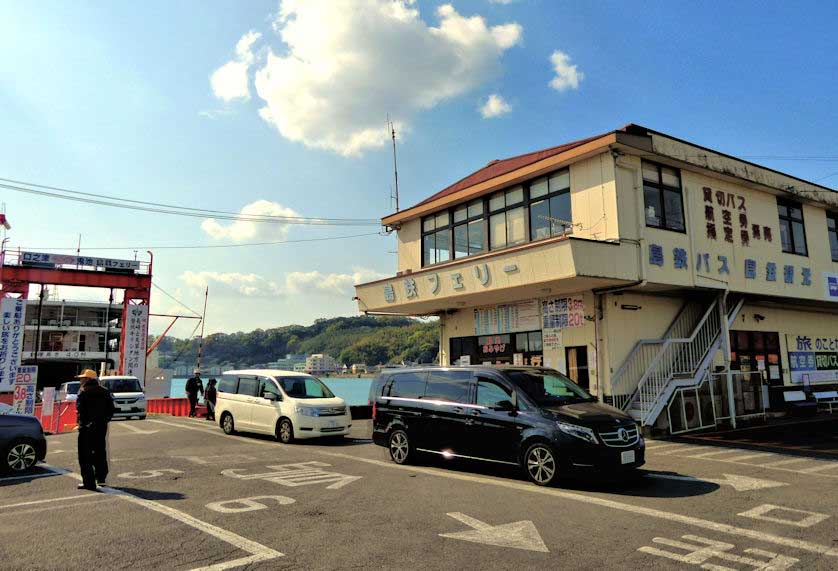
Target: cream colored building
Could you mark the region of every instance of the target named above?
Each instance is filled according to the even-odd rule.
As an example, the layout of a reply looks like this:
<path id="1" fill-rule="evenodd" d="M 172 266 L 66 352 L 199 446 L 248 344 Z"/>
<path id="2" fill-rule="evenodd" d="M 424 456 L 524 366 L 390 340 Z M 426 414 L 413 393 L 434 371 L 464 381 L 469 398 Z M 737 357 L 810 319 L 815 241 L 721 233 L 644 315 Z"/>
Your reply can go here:
<path id="1" fill-rule="evenodd" d="M 625 409 L 645 425 L 677 432 L 727 422 L 733 406 L 735 420 L 786 409 L 784 391 L 818 392 L 838 386 L 838 193 L 831 189 L 633 124 L 622 129 L 541 151 L 493 162 L 411 208 L 384 217 L 381 223 L 398 235 L 398 271 L 393 277 L 355 286 L 361 312 L 439 316 L 441 364 L 490 363 L 535 364 L 559 369 L 605 401 Z"/>

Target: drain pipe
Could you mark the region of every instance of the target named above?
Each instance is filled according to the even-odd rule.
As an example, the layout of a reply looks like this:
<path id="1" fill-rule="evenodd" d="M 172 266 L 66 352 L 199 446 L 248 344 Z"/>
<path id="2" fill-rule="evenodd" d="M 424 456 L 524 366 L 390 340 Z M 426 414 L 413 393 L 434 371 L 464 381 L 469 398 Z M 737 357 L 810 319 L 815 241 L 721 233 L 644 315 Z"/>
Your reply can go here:
<path id="1" fill-rule="evenodd" d="M 724 345 L 724 360 L 726 375 L 726 382 L 728 397 L 728 404 L 730 415 L 731 425 L 733 429 L 737 429 L 736 418 L 735 402 L 733 390 L 733 377 L 731 369 L 731 357 L 730 334 L 726 308 L 729 290 L 726 288 L 719 304 L 719 314 L 722 327 L 722 332 Z"/>

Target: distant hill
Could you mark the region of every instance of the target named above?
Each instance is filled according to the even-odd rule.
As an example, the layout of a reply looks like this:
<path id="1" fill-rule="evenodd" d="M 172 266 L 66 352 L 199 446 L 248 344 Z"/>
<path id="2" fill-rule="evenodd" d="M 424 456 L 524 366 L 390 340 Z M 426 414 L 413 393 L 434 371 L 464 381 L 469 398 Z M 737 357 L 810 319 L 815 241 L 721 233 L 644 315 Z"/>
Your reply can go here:
<path id="1" fill-rule="evenodd" d="M 358 316 L 316 320 L 311 326 L 292 325 L 268 329 L 258 329 L 250 332 L 218 333 L 205 337 L 202 358 L 202 368 L 210 366 L 237 367 L 268 363 L 291 353 L 327 353 L 343 364 L 363 363 L 373 365 L 407 361 L 428 363 L 437 360 L 439 323 L 396 317 Z M 159 344 L 160 367 L 168 368 L 180 365 L 193 366 L 196 359 L 198 340 L 167 337 Z"/>

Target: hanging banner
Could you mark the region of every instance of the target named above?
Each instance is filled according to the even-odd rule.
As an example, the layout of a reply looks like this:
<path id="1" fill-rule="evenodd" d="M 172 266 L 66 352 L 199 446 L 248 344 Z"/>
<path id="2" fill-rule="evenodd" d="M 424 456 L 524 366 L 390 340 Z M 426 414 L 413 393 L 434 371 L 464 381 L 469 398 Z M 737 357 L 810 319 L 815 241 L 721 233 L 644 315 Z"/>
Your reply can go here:
<path id="1" fill-rule="evenodd" d="M 542 325 L 543 329 L 562 329 L 582 326 L 584 322 L 584 305 L 582 296 L 567 297 L 546 299 L 541 301 L 542 319 Z"/>
<path id="2" fill-rule="evenodd" d="M 831 382 L 838 381 L 838 336 L 824 337 L 814 337 L 802 335 L 796 335 L 786 334 L 791 381 L 795 383 L 820 382 Z"/>
<path id="3" fill-rule="evenodd" d="M 474 311 L 475 335 L 488 335 L 532 331 L 540 329 L 539 309 L 536 301 L 532 300 L 518 303 L 477 308 Z"/>
<path id="4" fill-rule="evenodd" d="M 148 305 L 130 305 L 127 309 L 127 313 L 123 329 L 123 345 L 121 349 L 122 357 L 122 374 L 128 376 L 135 376 L 140 382 L 141 386 L 145 386 L 146 349 L 148 330 Z"/>
<path id="5" fill-rule="evenodd" d="M 26 264 L 69 265 L 87 267 L 102 268 L 106 270 L 138 270 L 140 267 L 140 262 L 136 260 L 127 260 L 59 254 L 24 251 L 21 255 L 21 261 Z"/>
<path id="6" fill-rule="evenodd" d="M 23 325 L 24 321 L 25 301 L 21 299 L 3 298 L 0 302 L 0 392 L 8 392 L 12 390 L 21 360 L 24 331 Z"/>

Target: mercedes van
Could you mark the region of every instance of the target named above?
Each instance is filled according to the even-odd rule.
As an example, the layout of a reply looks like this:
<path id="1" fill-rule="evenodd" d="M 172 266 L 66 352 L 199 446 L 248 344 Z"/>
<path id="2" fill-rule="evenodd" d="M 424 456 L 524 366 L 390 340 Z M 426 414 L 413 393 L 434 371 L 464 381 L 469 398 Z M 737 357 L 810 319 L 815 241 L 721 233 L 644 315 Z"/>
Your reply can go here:
<path id="1" fill-rule="evenodd" d="M 238 431 L 274 435 L 280 442 L 290 443 L 296 439 L 348 435 L 352 424 L 350 409 L 344 400 L 335 396 L 327 386 L 318 379 L 308 374 L 277 370 L 239 370 L 225 372 L 218 386 L 216 417 L 225 434 L 233 434 Z"/>
<path id="2" fill-rule="evenodd" d="M 383 372 L 371 386 L 369 399 L 372 406 L 374 443 L 388 448 L 392 460 L 399 464 L 409 463 L 422 454 L 519 466 L 531 481 L 539 485 L 551 485 L 562 475 L 586 470 L 610 473 L 635 469 L 644 463 L 645 443 L 633 419 L 623 411 L 602 403 L 561 373 L 548 368 L 475 366 L 471 367 L 434 367 L 403 369 Z"/>

